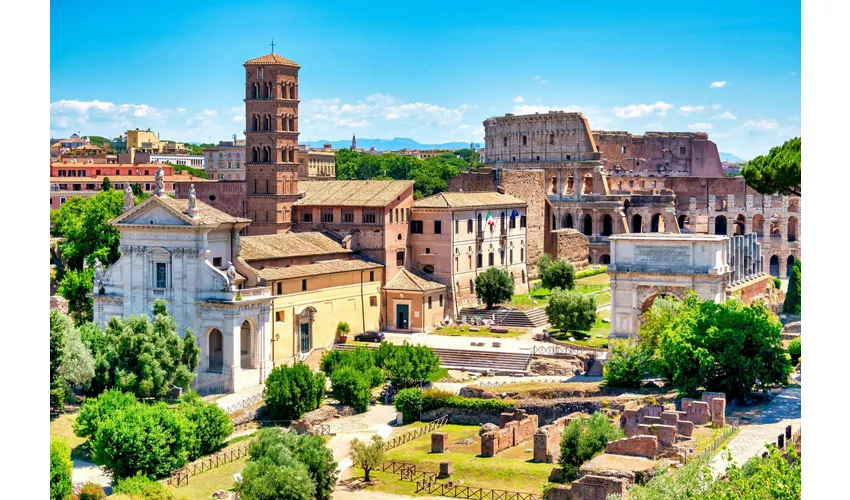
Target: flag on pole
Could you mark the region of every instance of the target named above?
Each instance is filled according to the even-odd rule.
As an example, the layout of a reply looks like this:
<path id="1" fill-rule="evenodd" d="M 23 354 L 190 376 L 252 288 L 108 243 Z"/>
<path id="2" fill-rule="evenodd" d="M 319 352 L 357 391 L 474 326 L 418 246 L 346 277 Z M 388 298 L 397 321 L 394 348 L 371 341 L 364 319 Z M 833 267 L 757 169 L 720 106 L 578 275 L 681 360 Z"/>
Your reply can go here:
<path id="1" fill-rule="evenodd" d="M 512 219 L 514 219 L 519 216 L 519 212 L 515 209 L 513 209 L 511 214 L 510 217 Z"/>
<path id="2" fill-rule="evenodd" d="M 491 227 L 495 225 L 495 222 L 490 211 L 489 210 L 486 219 L 486 223 L 490 225 Z"/>

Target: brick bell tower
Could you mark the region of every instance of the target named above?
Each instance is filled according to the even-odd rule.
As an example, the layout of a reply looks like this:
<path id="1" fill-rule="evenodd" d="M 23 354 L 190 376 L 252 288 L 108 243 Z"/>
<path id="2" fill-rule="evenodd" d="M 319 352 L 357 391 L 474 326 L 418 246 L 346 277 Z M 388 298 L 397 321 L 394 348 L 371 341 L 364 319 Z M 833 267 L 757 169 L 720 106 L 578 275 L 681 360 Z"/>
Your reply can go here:
<path id="1" fill-rule="evenodd" d="M 246 95 L 245 99 L 246 123 L 246 216 L 254 222 L 246 229 L 248 235 L 284 233 L 290 230 L 292 223 L 292 205 L 298 198 L 298 75 L 299 65 L 272 52 L 267 55 L 247 61 L 243 65 L 246 71 Z"/>

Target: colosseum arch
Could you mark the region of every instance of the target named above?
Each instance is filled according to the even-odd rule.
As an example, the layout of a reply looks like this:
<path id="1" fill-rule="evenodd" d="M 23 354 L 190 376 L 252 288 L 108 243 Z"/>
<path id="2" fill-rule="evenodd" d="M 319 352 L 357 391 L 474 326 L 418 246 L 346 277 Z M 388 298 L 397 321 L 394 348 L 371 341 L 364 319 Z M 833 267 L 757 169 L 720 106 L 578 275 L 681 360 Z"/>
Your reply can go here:
<path id="1" fill-rule="evenodd" d="M 683 214 L 678 217 L 678 225 L 681 233 L 682 232 L 687 231 L 690 224 L 690 220 L 688 215 Z"/>
<path id="2" fill-rule="evenodd" d="M 601 236 L 609 236 L 613 234 L 613 218 L 608 214 L 604 214 L 601 218 Z"/>
<path id="3" fill-rule="evenodd" d="M 764 216 L 760 214 L 753 215 L 753 226 L 752 231 L 757 234 L 759 238 L 763 237 L 764 235 L 765 221 Z"/>
<path id="4" fill-rule="evenodd" d="M 744 235 L 746 230 L 746 216 L 743 214 L 739 214 L 736 218 L 734 222 L 735 228 L 734 235 Z"/>
<path id="5" fill-rule="evenodd" d="M 572 229 L 574 224 L 573 219 L 573 215 L 569 213 L 568 213 L 564 215 L 563 220 L 563 228 L 567 228 Z"/>
<path id="6" fill-rule="evenodd" d="M 632 228 L 631 232 L 634 233 L 641 233 L 642 231 L 642 219 L 641 215 L 638 214 L 634 214 L 632 218 Z"/>
<path id="7" fill-rule="evenodd" d="M 779 257 L 776 255 L 771 255 L 769 262 L 769 267 L 770 275 L 775 277 L 779 277 Z"/>
<path id="8" fill-rule="evenodd" d="M 591 214 L 587 214 L 583 217 L 582 232 L 587 236 L 591 236 L 593 233 L 593 222 Z"/>
<path id="9" fill-rule="evenodd" d="M 787 259 L 786 277 L 790 277 L 794 263 L 795 263 L 795 259 L 794 255 L 789 255 Z"/>
<path id="10" fill-rule="evenodd" d="M 788 242 L 792 242 L 797 241 L 798 235 L 798 220 L 796 216 L 789 216 L 787 224 L 787 238 Z"/>
<path id="11" fill-rule="evenodd" d="M 727 225 L 727 218 L 722 215 L 718 215 L 715 219 L 715 228 L 714 235 L 727 235 L 728 228 Z"/>
<path id="12" fill-rule="evenodd" d="M 665 232 L 664 221 L 663 214 L 657 213 L 652 215 L 651 222 L 650 232 L 656 233 L 659 232 Z"/>

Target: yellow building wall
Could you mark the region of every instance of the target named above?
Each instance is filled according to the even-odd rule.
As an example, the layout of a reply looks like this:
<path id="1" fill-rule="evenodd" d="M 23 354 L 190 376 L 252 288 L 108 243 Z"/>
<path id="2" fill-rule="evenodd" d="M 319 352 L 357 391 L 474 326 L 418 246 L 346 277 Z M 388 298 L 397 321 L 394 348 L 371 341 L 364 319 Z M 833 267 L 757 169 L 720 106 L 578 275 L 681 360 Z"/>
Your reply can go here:
<path id="1" fill-rule="evenodd" d="M 127 148 L 131 147 L 140 148 L 142 143 L 147 142 L 158 143 L 159 141 L 155 133 L 148 131 L 143 131 L 129 130 L 127 133 Z"/>
<path id="2" fill-rule="evenodd" d="M 274 296 L 271 313 L 272 339 L 271 353 L 275 365 L 292 363 L 300 348 L 300 333 L 296 315 L 308 306 L 315 309 L 312 331 L 312 350 L 331 347 L 335 340 L 338 322 L 348 322 L 351 336 L 367 331 L 376 331 L 380 329 L 381 306 L 381 285 L 383 269 L 378 268 L 374 270 L 374 280 L 369 282 L 370 270 L 337 273 L 307 278 L 307 291 L 302 291 L 302 278 L 294 278 L 280 281 L 282 294 Z M 272 294 L 277 293 L 277 282 L 271 282 Z M 361 286 L 361 273 L 363 281 Z"/>

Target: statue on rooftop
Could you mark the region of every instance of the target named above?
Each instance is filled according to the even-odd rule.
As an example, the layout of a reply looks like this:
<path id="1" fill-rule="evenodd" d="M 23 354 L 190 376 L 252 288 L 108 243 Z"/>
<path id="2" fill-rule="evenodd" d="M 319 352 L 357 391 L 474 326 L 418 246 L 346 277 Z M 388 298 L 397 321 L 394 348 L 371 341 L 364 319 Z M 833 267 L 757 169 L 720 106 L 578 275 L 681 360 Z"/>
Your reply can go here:
<path id="1" fill-rule="evenodd" d="M 235 268 L 229 260 L 228 265 L 227 274 L 228 288 L 234 287 L 237 274 Z"/>
<path id="2" fill-rule="evenodd" d="M 124 199 L 123 210 L 126 211 L 134 207 L 134 197 L 131 186 L 127 183 L 124 189 Z"/>
<path id="3" fill-rule="evenodd" d="M 165 197 L 164 188 L 164 174 L 163 169 L 161 164 L 154 177 L 155 183 L 154 195 L 160 197 Z"/>
<path id="4" fill-rule="evenodd" d="M 192 185 L 191 183 L 188 195 L 188 208 L 187 212 L 190 217 L 195 218 L 197 217 L 198 213 L 197 201 L 195 188 L 193 183 Z"/>
<path id="5" fill-rule="evenodd" d="M 104 282 L 104 270 L 102 264 L 98 258 L 95 258 L 94 269 L 95 269 L 94 274 L 94 284 L 100 287 Z"/>

